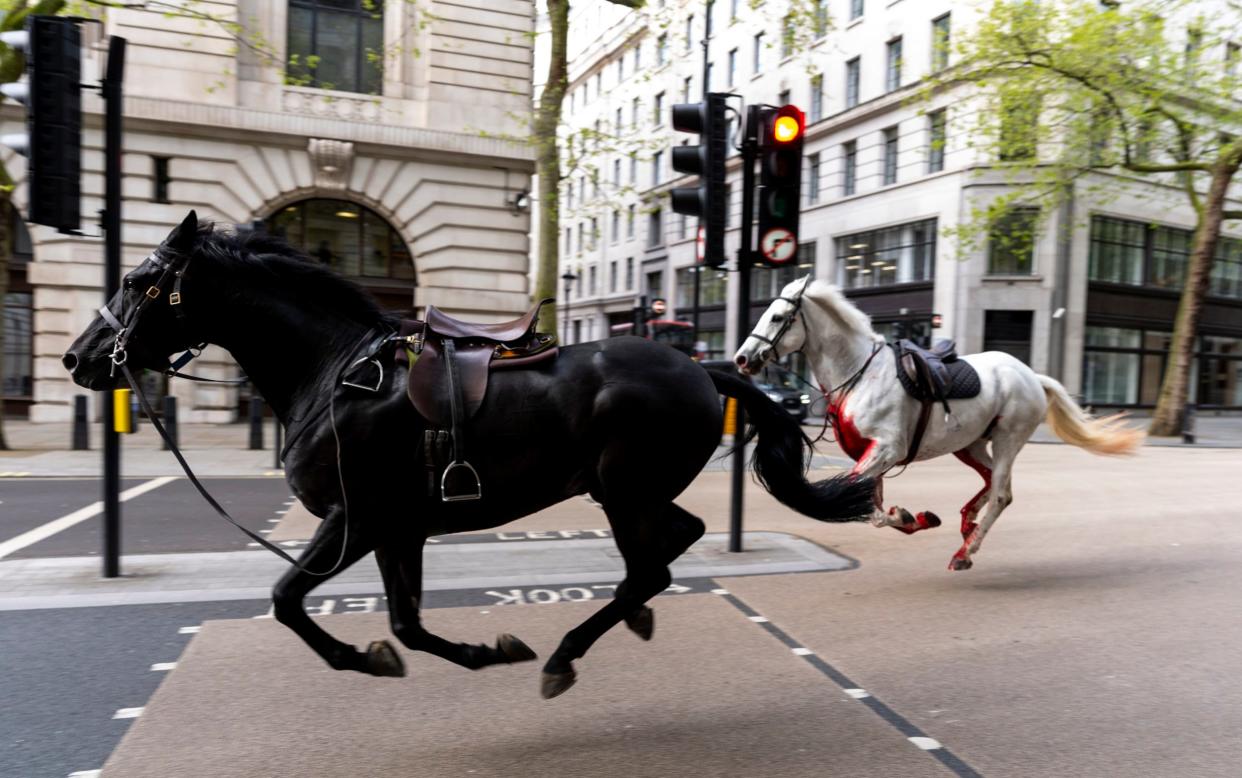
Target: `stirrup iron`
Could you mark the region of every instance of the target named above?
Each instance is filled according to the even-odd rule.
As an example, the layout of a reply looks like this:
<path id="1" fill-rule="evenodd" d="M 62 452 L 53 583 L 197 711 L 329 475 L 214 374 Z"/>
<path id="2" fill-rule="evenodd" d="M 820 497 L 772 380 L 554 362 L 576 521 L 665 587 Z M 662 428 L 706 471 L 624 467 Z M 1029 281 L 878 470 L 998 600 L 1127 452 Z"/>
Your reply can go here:
<path id="1" fill-rule="evenodd" d="M 446 503 L 477 500 L 481 499 L 481 481 L 476 471 L 471 464 L 463 460 L 456 460 L 447 465 L 440 479 L 440 489 L 442 502 Z M 450 473 L 459 469 L 467 470 L 474 481 L 474 490 L 450 495 L 447 491 L 446 487 Z"/>

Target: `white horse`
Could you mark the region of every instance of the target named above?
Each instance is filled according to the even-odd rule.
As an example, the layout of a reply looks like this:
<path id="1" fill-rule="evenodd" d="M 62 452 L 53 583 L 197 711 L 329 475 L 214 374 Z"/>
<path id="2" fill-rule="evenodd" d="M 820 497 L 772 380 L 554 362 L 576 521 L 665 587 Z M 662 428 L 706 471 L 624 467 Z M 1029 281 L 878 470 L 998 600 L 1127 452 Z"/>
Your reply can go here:
<path id="1" fill-rule="evenodd" d="M 897 359 L 883 337 L 872 330 L 869 317 L 850 303 L 832 284 L 808 278 L 791 282 L 768 308 L 735 356 L 735 363 L 743 371 L 754 375 L 769 361 L 801 350 L 826 396 L 828 419 L 834 428 L 838 444 L 855 462 L 853 473 L 876 478 L 876 508 L 870 520 L 877 526 L 892 526 L 908 534 L 940 525 L 940 520 L 929 511 L 914 516 L 900 507 L 882 510 L 882 476 L 896 466 L 952 453 L 984 478 L 984 488 L 961 508 L 962 547 L 951 558 L 949 570 L 967 570 L 988 531 L 1012 499 L 1011 476 L 1014 459 L 1045 416 L 1055 434 L 1065 441 L 1099 454 L 1131 454 L 1142 442 L 1144 433 L 1123 427 L 1120 414 L 1096 419 L 1082 411 L 1058 381 L 1037 373 L 1009 354 L 992 351 L 960 357 L 977 372 L 980 386 L 976 397 L 948 401 L 948 414 L 937 403 L 929 419 L 922 403 L 905 392 L 899 380 Z M 986 501 L 986 511 L 980 521 L 975 520 Z M 925 425 L 920 441 L 917 428 Z"/>

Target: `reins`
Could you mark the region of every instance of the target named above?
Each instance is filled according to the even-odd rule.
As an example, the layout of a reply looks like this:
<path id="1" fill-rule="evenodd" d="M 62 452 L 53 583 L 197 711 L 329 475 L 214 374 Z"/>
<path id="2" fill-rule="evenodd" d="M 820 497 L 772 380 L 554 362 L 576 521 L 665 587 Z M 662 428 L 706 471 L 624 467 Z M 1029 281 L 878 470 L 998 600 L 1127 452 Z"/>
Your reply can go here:
<path id="1" fill-rule="evenodd" d="M 236 521 L 203 486 L 155 413 L 140 384 L 129 369 L 126 347 L 145 307 L 161 296 L 165 282 L 171 273 L 175 276 L 174 291 L 168 298 L 179 320 L 185 324 L 184 314 L 181 309 L 181 280 L 189 260 L 178 270 L 153 254 L 146 258 L 164 269 L 157 282 L 147 289 L 125 324 L 113 314 L 106 304 L 98 310 L 101 316 L 116 333 L 111 357 L 113 377 L 118 367 L 138 398 L 141 408 L 165 442 L 194 487 L 215 512 L 264 548 L 279 556 L 304 573 L 318 577 L 326 577 L 335 574 L 344 562 L 348 547 L 349 527 L 348 501 L 344 482 L 340 440 L 335 421 L 335 391 L 348 368 L 357 362 L 345 359 L 331 386 L 327 408 L 336 448 L 336 464 L 344 514 L 344 533 L 340 555 L 332 568 L 325 572 L 317 572 L 307 569 L 285 551 Z M 231 380 L 211 379 L 181 374 L 177 370 L 200 352 L 205 343 L 192 347 L 167 369 L 163 374 L 200 382 L 234 384 L 247 382 L 249 379 Z M 359 347 L 372 341 L 376 332 L 374 328 L 368 330 L 349 355 L 356 353 Z M 322 408 L 298 429 L 298 436 L 324 412 Z M 384 332 L 380 344 L 390 336 Z M 289 450 L 286 445 L 281 457 Z"/>

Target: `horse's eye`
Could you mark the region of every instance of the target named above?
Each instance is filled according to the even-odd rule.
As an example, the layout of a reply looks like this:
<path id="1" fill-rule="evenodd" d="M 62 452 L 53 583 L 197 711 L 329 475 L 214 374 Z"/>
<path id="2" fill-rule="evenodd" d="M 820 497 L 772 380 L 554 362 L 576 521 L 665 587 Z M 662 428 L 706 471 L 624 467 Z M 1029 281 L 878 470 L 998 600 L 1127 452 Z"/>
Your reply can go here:
<path id="1" fill-rule="evenodd" d="M 784 315 L 774 315 L 771 320 L 774 323 L 781 323 L 784 319 Z"/>
<path id="2" fill-rule="evenodd" d="M 125 289 L 133 289 L 133 283 L 132 279 L 126 278 L 123 285 Z"/>

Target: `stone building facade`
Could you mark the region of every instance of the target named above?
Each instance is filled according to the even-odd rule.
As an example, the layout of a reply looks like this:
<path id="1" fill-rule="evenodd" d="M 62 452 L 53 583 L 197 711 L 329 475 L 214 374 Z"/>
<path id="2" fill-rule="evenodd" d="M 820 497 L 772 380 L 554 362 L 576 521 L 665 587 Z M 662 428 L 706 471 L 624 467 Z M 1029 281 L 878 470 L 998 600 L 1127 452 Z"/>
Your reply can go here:
<path id="1" fill-rule="evenodd" d="M 484 321 L 516 316 L 528 307 L 529 214 L 523 206 L 533 170 L 533 149 L 518 140 L 529 128 L 534 10 L 531 0 L 386 0 L 376 5 L 360 0 L 210 0 L 186 6 L 243 27 L 240 39 L 213 21 L 135 9 L 108 9 L 100 25 L 84 24 L 84 81 L 93 82 L 102 71 L 108 34 L 128 39 L 125 93 L 123 265 L 126 270 L 138 264 L 190 208 L 219 223 L 255 225 L 281 231 L 311 255 L 359 281 L 391 309 L 420 309 L 429 304 Z M 38 225 L 16 225 L 28 238 L 28 251 L 11 271 L 25 291 L 26 312 L 5 310 L 19 325 L 12 338 L 29 338 L 27 396 L 12 396 L 22 385 L 6 379 L 9 405 L 37 421 L 68 420 L 75 388 L 60 365 L 60 354 L 93 317 L 102 297 L 102 242 L 96 237 L 70 237 Z M 102 103 L 84 91 L 83 215 L 94 215 L 102 205 Z M 185 421 L 227 422 L 237 418 L 238 390 L 173 382 Z M 225 352 L 209 350 L 195 365 L 206 376 L 233 377 L 237 370 Z M 3 106 L 3 132 L 14 132 L 22 118 L 17 106 Z M 5 163 L 20 182 L 24 161 L 5 150 Z M 24 213 L 25 187 L 19 183 L 13 201 Z M 97 236 L 98 228 L 87 220 L 82 231 Z M 21 342 L 5 350 L 21 355 Z"/>
<path id="2" fill-rule="evenodd" d="M 753 322 L 786 282 L 809 272 L 838 284 L 886 336 L 954 338 L 960 351 L 1006 350 L 1060 380 L 1094 406 L 1139 407 L 1153 406 L 1164 362 L 1195 216 L 1179 186 L 1117 176 L 1085 178 L 1058 212 L 1044 214 L 1032 245 L 1018 256 L 986 239 L 967 249 L 955 244 L 953 231 L 977 205 L 1008 189 L 1007 174 L 972 141 L 971 96 L 959 90 L 943 93 L 927 106 L 908 99 L 931 69 L 945 66 L 934 44 L 968 30 L 980 6 L 944 0 L 825 0 L 817 5 L 832 19 L 818 33 L 807 14 L 817 3 L 668 0 L 644 17 L 603 0 L 592 0 L 573 7 L 566 134 L 592 130 L 647 140 L 646 148 L 633 156 L 610 150 L 572 177 L 561 192 L 561 272 L 570 276 L 567 338 L 603 338 L 629 320 L 633 306 L 656 297 L 667 299 L 672 317 L 691 318 L 695 273 L 700 277 L 699 338 L 712 358 L 729 357 L 737 342 L 735 273 L 695 267 L 695 221 L 671 213 L 666 191 L 689 182 L 671 169 L 669 148 L 697 138 L 672 131 L 669 111 L 674 103 L 699 101 L 704 90 L 704 16 L 710 13 L 711 35 L 706 59 L 709 90 L 738 94 L 746 104 L 795 104 L 807 113 L 799 253 L 796 266 L 753 272 Z M 1200 406 L 1242 410 L 1242 236 L 1235 221 L 1227 227 L 1204 314 L 1192 394 Z M 727 257 L 736 257 L 741 207 L 740 164 L 731 161 Z M 783 45 L 783 18 L 795 4 L 802 12 L 799 47 Z M 1229 51 L 1204 52 L 1204 66 L 1228 67 Z M 1192 35 L 1194 18 L 1170 23 L 1174 35 Z M 1215 0 L 1197 4 L 1208 18 Z"/>

